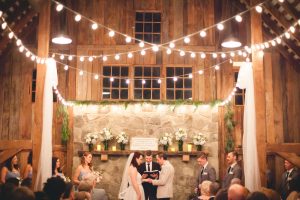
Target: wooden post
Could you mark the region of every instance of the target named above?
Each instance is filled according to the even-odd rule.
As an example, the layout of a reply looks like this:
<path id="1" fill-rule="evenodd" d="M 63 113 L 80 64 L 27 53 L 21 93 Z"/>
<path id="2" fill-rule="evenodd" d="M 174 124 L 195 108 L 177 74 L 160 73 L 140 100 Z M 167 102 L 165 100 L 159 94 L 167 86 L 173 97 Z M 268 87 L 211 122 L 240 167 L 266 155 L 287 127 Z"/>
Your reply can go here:
<path id="1" fill-rule="evenodd" d="M 257 141 L 258 161 L 260 170 L 261 182 L 261 186 L 266 186 L 266 103 L 265 96 L 264 73 L 264 67 L 263 58 L 258 55 L 258 51 L 254 51 L 252 54 L 253 71 L 254 83 L 255 106 L 256 116 L 256 133 Z M 262 23 L 261 14 L 257 13 L 253 8 L 251 11 L 251 44 L 259 43 L 263 42 Z M 260 0 L 251 0 L 251 6 L 256 5 Z"/>
<path id="2" fill-rule="evenodd" d="M 32 148 L 33 152 L 33 185 L 34 187 L 37 177 L 37 168 L 39 161 L 41 146 L 42 122 L 43 124 L 43 105 L 44 85 L 46 69 L 44 64 L 37 64 L 36 92 L 36 95 L 34 111 L 34 118 L 32 126 L 32 140 L 33 144 Z M 48 57 L 49 48 L 50 18 L 50 7 L 51 3 L 50 0 L 41 1 L 41 5 L 39 14 L 38 37 L 38 44 L 37 55 L 44 58 Z"/>

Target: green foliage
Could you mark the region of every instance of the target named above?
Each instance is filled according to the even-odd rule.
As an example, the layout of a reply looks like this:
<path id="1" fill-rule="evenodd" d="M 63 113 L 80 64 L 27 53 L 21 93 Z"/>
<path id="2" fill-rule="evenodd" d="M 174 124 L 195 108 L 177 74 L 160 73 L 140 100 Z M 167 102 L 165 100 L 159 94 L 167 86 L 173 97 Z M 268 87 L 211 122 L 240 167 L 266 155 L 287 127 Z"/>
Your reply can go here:
<path id="1" fill-rule="evenodd" d="M 234 143 L 233 139 L 232 132 L 233 131 L 235 126 L 235 122 L 233 121 L 234 111 L 233 113 L 231 104 L 227 104 L 229 105 L 226 105 L 226 113 L 224 115 L 224 122 L 226 127 L 227 137 L 225 148 L 225 152 L 229 152 L 234 150 Z"/>
<path id="2" fill-rule="evenodd" d="M 65 144 L 69 139 L 70 134 L 69 125 L 69 117 L 68 113 L 67 106 L 61 105 L 59 105 L 57 112 L 57 116 L 61 118 L 62 118 L 61 136 L 62 142 Z"/>

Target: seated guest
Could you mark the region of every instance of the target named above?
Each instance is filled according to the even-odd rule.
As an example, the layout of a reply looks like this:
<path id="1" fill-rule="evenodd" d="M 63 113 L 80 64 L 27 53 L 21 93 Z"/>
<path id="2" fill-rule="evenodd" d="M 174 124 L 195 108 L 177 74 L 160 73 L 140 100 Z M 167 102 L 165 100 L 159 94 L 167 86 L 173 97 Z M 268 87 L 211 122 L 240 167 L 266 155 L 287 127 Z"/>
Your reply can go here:
<path id="1" fill-rule="evenodd" d="M 75 195 L 75 200 L 91 200 L 91 194 L 87 192 L 82 191 L 80 192 L 76 192 Z"/>
<path id="2" fill-rule="evenodd" d="M 287 200 L 297 200 L 297 198 L 300 193 L 300 174 L 299 174 L 289 182 L 289 185 L 290 189 L 289 187 L 290 192 L 288 198 L 287 196 Z"/>
<path id="3" fill-rule="evenodd" d="M 228 190 L 225 188 L 221 189 L 217 192 L 217 193 L 214 200 L 228 200 Z"/>
<path id="4" fill-rule="evenodd" d="M 92 172 L 92 154 L 89 152 L 85 152 L 81 158 L 81 163 L 77 168 L 73 176 L 73 183 L 78 186 L 81 180 L 83 180 L 83 177 Z"/>
<path id="5" fill-rule="evenodd" d="M 35 196 L 34 194 L 29 188 L 25 187 L 20 187 L 16 189 L 13 193 L 11 197 L 12 200 L 35 200 Z"/>
<path id="6" fill-rule="evenodd" d="M 5 181 L 7 182 L 1 185 L 0 199 L 3 200 L 11 200 L 11 195 L 12 195 L 14 190 L 18 187 L 18 184 L 15 183 L 9 180 L 12 180 L 12 178 Z M 18 180 L 14 178 L 17 182 L 18 183 Z"/>
<path id="7" fill-rule="evenodd" d="M 237 184 L 234 184 L 230 186 L 228 190 L 228 200 L 245 200 L 247 195 L 245 188 L 241 185 Z"/>
<path id="8" fill-rule="evenodd" d="M 241 179 L 237 178 L 233 178 L 231 181 L 230 185 L 237 184 L 242 185 L 242 183 Z"/>
<path id="9" fill-rule="evenodd" d="M 73 200 L 74 198 L 74 193 L 73 184 L 69 182 L 70 183 L 66 183 L 66 187 L 63 195 L 62 200 Z"/>
<path id="10" fill-rule="evenodd" d="M 220 184 L 217 182 L 213 182 L 210 186 L 210 199 L 208 200 L 214 200 L 216 195 L 220 188 Z"/>
<path id="11" fill-rule="evenodd" d="M 229 166 L 227 170 L 223 180 L 222 188 L 228 188 L 230 185 L 232 179 L 235 178 L 239 178 L 241 181 L 242 177 L 242 169 L 237 163 L 238 156 L 237 152 L 229 152 L 227 155 L 226 159 Z"/>
<path id="12" fill-rule="evenodd" d="M 282 199 L 285 200 L 291 191 L 290 188 L 290 182 L 298 176 L 298 171 L 296 167 L 295 169 L 295 166 L 287 160 L 284 161 L 284 166 L 286 171 L 282 174 L 281 182 L 279 190 L 281 194 Z"/>
<path id="13" fill-rule="evenodd" d="M 7 179 L 12 178 L 16 178 L 20 180 L 20 172 L 18 163 L 18 159 L 16 155 L 14 155 L 7 160 L 2 168 L 1 173 L 1 182 L 4 183 L 5 183 Z"/>
<path id="14" fill-rule="evenodd" d="M 43 190 L 46 194 L 49 200 L 60 200 L 61 197 L 65 190 L 66 186 L 66 185 L 63 179 L 59 177 L 50 177 L 52 178 L 48 178 L 47 181 L 44 186 Z"/>
<path id="15" fill-rule="evenodd" d="M 21 185 L 22 186 L 29 188 L 33 187 L 32 186 L 32 179 L 30 178 L 26 178 L 22 180 Z"/>
<path id="16" fill-rule="evenodd" d="M 210 181 L 206 180 L 202 182 L 200 187 L 201 195 L 199 198 L 199 199 L 204 200 L 209 200 L 210 198 L 211 193 L 210 192 L 210 185 L 213 183 Z"/>
<path id="17" fill-rule="evenodd" d="M 36 191 L 38 192 L 34 192 L 35 196 L 35 199 L 38 200 L 49 200 L 47 197 L 46 193 L 42 191 Z"/>
<path id="18" fill-rule="evenodd" d="M 55 157 L 52 157 L 52 176 L 58 176 L 65 180 L 65 178 L 64 174 L 63 174 L 60 166 L 60 162 L 59 158 Z"/>
<path id="19" fill-rule="evenodd" d="M 32 152 L 30 152 L 27 159 L 27 165 L 24 172 L 23 177 L 23 179 L 29 178 L 32 179 Z"/>
<path id="20" fill-rule="evenodd" d="M 247 200 L 269 200 L 267 196 L 262 192 L 257 191 L 255 192 L 250 193 L 246 199 Z"/>
<path id="21" fill-rule="evenodd" d="M 87 174 L 89 175 L 85 176 L 83 181 L 79 184 L 78 189 L 79 191 L 83 191 L 90 192 L 92 200 L 107 200 L 108 198 L 104 189 L 96 188 L 95 189 L 96 183 L 96 176 L 92 174 Z M 82 182 L 83 182 L 85 186 L 81 186 Z M 87 189 L 82 189 L 85 187 Z M 91 190 L 89 189 L 91 186 Z"/>
<path id="22" fill-rule="evenodd" d="M 281 198 L 279 194 L 275 191 L 272 189 L 270 189 L 263 187 L 259 190 L 262 192 L 269 198 L 267 199 L 274 200 L 281 200 Z"/>

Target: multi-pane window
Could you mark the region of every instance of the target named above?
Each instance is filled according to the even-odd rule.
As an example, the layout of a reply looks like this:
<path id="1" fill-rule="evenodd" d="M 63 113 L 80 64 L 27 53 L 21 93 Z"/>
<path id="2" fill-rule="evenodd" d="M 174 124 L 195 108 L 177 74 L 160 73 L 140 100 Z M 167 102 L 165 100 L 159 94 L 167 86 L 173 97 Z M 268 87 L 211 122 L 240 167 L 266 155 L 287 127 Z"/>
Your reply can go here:
<path id="1" fill-rule="evenodd" d="M 168 100 L 188 99 L 192 101 L 192 79 L 188 77 L 190 76 L 188 75 L 192 73 L 192 67 L 167 67 L 166 70 L 167 77 L 166 84 L 166 95 Z"/>
<path id="2" fill-rule="evenodd" d="M 245 94 L 246 90 L 244 89 L 237 88 L 237 91 L 235 92 L 234 105 L 244 105 L 245 99 Z M 235 86 L 238 78 L 238 72 L 236 72 L 238 71 L 234 72 L 234 76 L 235 80 L 234 78 L 235 82 L 234 84 Z"/>
<path id="3" fill-rule="evenodd" d="M 147 42 L 154 43 L 158 44 L 161 43 L 161 13 L 155 12 L 136 12 L 135 34 L 135 37 L 139 39 Z M 140 42 L 138 41 L 136 40 L 136 42 Z"/>
<path id="4" fill-rule="evenodd" d="M 160 81 L 159 83 L 160 77 L 160 67 L 156 67 L 136 66 L 134 69 L 134 99 L 146 99 L 159 100 L 160 98 Z"/>
<path id="5" fill-rule="evenodd" d="M 109 100 L 116 99 L 128 99 L 128 81 L 127 83 L 129 72 L 129 68 L 125 66 L 103 66 L 103 90 L 102 95 L 103 99 Z"/>

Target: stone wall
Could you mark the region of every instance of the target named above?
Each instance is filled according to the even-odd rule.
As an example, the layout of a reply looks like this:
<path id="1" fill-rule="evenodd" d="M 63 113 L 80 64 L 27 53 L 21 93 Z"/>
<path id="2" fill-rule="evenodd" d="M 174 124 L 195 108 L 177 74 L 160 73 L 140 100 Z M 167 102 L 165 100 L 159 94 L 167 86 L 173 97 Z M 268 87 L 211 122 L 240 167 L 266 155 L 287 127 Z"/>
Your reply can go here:
<path id="1" fill-rule="evenodd" d="M 216 169 L 218 175 L 218 111 L 217 107 L 211 107 L 208 105 L 203 105 L 196 107 L 193 105 L 182 105 L 178 106 L 170 105 L 153 105 L 145 104 L 131 104 L 126 107 L 123 105 L 83 105 L 74 107 L 74 152 L 73 171 L 79 164 L 78 150 L 87 150 L 88 148 L 83 139 L 86 134 L 90 132 L 100 131 L 103 128 L 110 128 L 115 135 L 124 130 L 130 137 L 136 136 L 141 137 L 154 137 L 159 138 L 163 132 L 168 132 L 173 133 L 179 128 L 185 128 L 188 132 L 188 140 L 185 141 L 184 150 L 186 150 L 186 143 L 190 143 L 193 134 L 199 132 L 206 133 L 209 142 L 204 145 L 204 150 L 209 151 L 209 161 Z M 181 156 L 173 156 L 168 159 L 174 165 L 176 176 L 174 182 L 174 200 L 182 200 L 187 199 L 190 194 L 192 194 L 199 167 L 196 161 L 196 157 L 191 157 L 190 162 L 183 162 Z M 124 166 L 127 160 L 127 156 L 109 156 L 108 161 L 101 161 L 99 157 L 94 157 L 93 162 L 95 170 L 104 170 L 103 180 L 98 187 L 104 188 L 111 199 L 117 199 L 120 184 Z M 109 146 L 116 145 L 116 141 L 112 140 Z M 176 141 L 171 147 L 178 147 Z M 129 145 L 125 146 L 128 150 Z"/>

